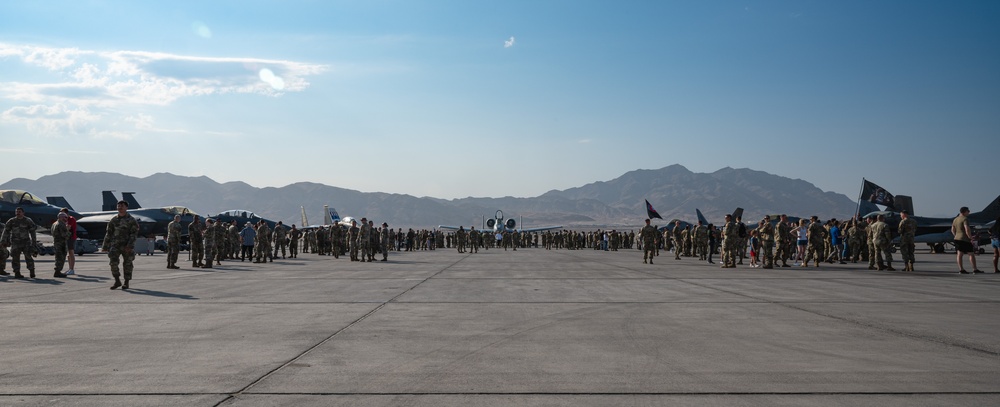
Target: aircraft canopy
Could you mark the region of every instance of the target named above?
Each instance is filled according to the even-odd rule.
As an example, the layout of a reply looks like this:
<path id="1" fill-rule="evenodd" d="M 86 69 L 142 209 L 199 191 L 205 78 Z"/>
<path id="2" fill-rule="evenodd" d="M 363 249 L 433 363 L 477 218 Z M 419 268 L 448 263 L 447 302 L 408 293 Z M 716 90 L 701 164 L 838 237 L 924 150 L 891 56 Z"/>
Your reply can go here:
<path id="1" fill-rule="evenodd" d="M 11 204 L 18 205 L 24 204 L 39 205 L 47 204 L 37 198 L 36 198 L 28 192 L 21 190 L 2 190 L 0 193 L 0 201 Z"/>
<path id="2" fill-rule="evenodd" d="M 164 212 L 169 215 L 182 215 L 180 216 L 189 215 L 197 215 L 197 214 L 185 207 L 181 206 L 168 206 L 160 209 Z"/>

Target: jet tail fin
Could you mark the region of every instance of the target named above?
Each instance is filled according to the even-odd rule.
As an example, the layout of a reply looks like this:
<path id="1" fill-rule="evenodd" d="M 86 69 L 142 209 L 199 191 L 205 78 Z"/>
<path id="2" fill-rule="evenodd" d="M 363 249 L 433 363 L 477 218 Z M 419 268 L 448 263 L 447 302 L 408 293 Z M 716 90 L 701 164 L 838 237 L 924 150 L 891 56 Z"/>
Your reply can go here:
<path id="1" fill-rule="evenodd" d="M 301 223 L 303 227 L 309 226 L 307 219 L 306 210 L 305 212 L 304 206 L 300 206 L 301 212 Z"/>
<path id="2" fill-rule="evenodd" d="M 703 224 L 701 225 L 703 225 L 707 226 L 709 223 L 702 213 L 701 213 L 699 209 L 696 208 L 696 210 L 697 220 Z"/>
<path id="3" fill-rule="evenodd" d="M 744 211 L 744 209 L 739 207 L 733 212 L 732 217 L 734 221 L 739 218 L 741 219 Z"/>
<path id="4" fill-rule="evenodd" d="M 102 205 L 102 211 L 115 211 L 117 206 L 117 198 L 112 191 L 102 191 L 103 204 Z"/>
<path id="5" fill-rule="evenodd" d="M 335 208 L 329 208 L 328 213 L 329 218 L 330 217 L 332 225 L 333 224 L 338 224 L 342 220 L 340 216 Z"/>
<path id="6" fill-rule="evenodd" d="M 59 207 L 66 208 L 72 211 L 76 211 L 75 210 L 64 197 L 60 196 L 54 197 L 46 197 L 46 201 L 51 205 Z"/>
<path id="7" fill-rule="evenodd" d="M 330 215 L 329 207 L 328 205 L 324 205 L 324 225 L 328 225 L 332 224 L 332 219 Z"/>
<path id="8" fill-rule="evenodd" d="M 985 223 L 988 222 L 993 221 L 1000 217 L 1000 196 L 996 197 L 989 205 L 980 212 L 970 215 L 970 218 L 976 219 L 976 221 Z"/>
<path id="9" fill-rule="evenodd" d="M 135 192 L 122 192 L 123 199 L 128 205 L 129 209 L 137 209 L 142 208 L 141 206 L 134 197 Z"/>
<path id="10" fill-rule="evenodd" d="M 906 210 L 913 217 L 914 213 L 912 197 L 903 195 L 896 195 L 894 198 L 894 208 L 900 212 Z"/>

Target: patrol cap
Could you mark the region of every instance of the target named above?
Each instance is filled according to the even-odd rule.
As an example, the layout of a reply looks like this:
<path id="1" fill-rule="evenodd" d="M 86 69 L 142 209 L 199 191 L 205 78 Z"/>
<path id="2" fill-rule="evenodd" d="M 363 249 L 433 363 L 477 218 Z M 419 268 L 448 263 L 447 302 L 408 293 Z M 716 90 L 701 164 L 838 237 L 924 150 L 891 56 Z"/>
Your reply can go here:
<path id="1" fill-rule="evenodd" d="M 382 226 L 387 226 L 389 225 L 385 222 L 383 222 Z"/>
<path id="2" fill-rule="evenodd" d="M 128 207 L 128 203 L 126 201 L 122 200 L 121 200 L 117 202 L 117 205 L 126 205 L 124 206 Z"/>

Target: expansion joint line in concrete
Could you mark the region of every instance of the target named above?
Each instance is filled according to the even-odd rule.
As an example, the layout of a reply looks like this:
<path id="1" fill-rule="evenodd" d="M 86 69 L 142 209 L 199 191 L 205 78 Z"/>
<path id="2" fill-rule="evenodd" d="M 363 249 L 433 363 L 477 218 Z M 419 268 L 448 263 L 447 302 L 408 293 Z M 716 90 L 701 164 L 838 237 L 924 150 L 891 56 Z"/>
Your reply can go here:
<path id="1" fill-rule="evenodd" d="M 217 407 L 226 404 L 276 373 L 281 370 L 304 357 L 316 349 L 330 341 L 343 332 L 365 320 L 402 296 L 454 266 L 470 255 L 465 255 L 433 274 L 429 276 L 384 302 L 347 325 L 339 329 L 324 339 L 272 370 L 253 381 L 249 384 L 236 392 L 231 394 L 227 398 L 214 405 Z"/>

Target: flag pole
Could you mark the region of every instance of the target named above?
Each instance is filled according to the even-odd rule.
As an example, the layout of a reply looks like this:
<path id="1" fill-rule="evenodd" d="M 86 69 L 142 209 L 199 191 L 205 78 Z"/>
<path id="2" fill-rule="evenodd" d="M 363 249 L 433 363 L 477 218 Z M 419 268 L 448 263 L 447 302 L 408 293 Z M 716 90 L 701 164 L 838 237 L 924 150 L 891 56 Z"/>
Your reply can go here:
<path id="1" fill-rule="evenodd" d="M 861 196 L 863 193 L 865 185 L 866 180 L 863 176 L 863 180 L 862 184 L 861 189 L 859 193 L 856 210 L 855 218 L 857 219 L 860 215 L 860 208 Z"/>

